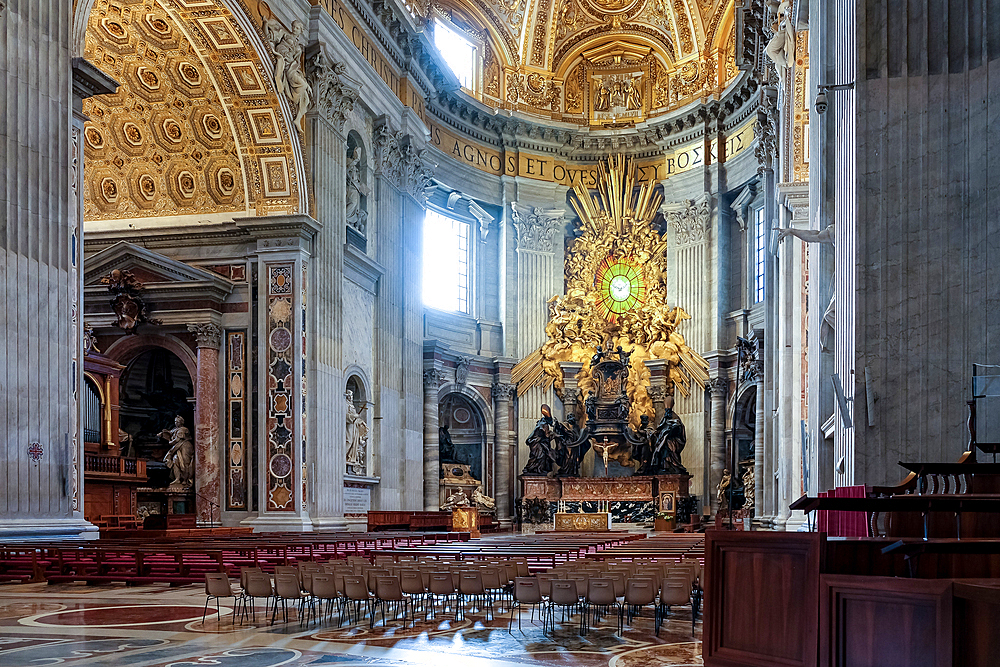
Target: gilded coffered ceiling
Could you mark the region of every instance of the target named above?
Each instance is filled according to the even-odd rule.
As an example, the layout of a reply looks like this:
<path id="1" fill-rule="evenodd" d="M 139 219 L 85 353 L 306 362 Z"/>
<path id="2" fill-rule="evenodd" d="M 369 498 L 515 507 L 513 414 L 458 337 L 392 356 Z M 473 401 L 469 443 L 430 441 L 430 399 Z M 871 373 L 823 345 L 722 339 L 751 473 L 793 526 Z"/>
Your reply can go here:
<path id="1" fill-rule="evenodd" d="M 84 56 L 122 84 L 116 94 L 86 99 L 83 110 L 89 118 L 82 137 L 86 162 L 85 217 L 86 221 L 159 217 L 192 214 L 257 214 L 298 212 L 302 200 L 291 134 L 269 76 L 244 30 L 220 0 L 96 0 L 90 13 Z"/>
<path id="2" fill-rule="evenodd" d="M 717 96 L 738 73 L 734 55 L 733 0 L 433 0 L 425 9 L 427 19 L 442 18 L 463 30 L 483 51 L 480 85 L 472 93 L 490 106 L 531 113 L 569 122 L 593 125 L 629 125 L 696 101 Z"/>

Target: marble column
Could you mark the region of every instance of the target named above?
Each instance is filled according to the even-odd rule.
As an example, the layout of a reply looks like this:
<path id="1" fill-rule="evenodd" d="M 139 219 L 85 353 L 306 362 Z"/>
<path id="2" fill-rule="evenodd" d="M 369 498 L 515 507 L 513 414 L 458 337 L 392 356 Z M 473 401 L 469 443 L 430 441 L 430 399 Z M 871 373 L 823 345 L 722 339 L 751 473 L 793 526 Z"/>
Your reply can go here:
<path id="1" fill-rule="evenodd" d="M 710 486 L 709 490 L 712 515 L 716 515 L 720 508 L 717 495 L 717 487 L 722 478 L 723 470 L 729 466 L 726 460 L 726 398 L 729 386 L 729 379 L 720 376 L 712 379 L 705 388 L 711 393 L 710 440 L 711 455 L 710 460 Z"/>
<path id="2" fill-rule="evenodd" d="M 4 155 L 0 178 L 0 281 L 6 292 L 0 311 L 0 383 L 4 388 L 0 406 L 5 437 L 0 446 L 0 539 L 63 539 L 97 535 L 95 527 L 83 520 L 80 421 L 76 399 L 82 382 L 80 308 L 80 207 L 82 155 L 77 151 L 79 123 L 74 121 L 73 110 L 87 96 L 113 91 L 113 82 L 87 63 L 71 72 L 73 5 L 62 0 L 2 0 L 0 14 L 0 79 L 5 104 L 0 107 L 0 154 Z"/>
<path id="3" fill-rule="evenodd" d="M 754 516 L 758 519 L 762 514 L 760 504 L 763 497 L 766 485 L 764 459 L 764 412 L 762 408 L 762 398 L 764 389 L 763 362 L 760 358 L 754 364 L 752 370 L 756 380 L 755 434 L 754 451 L 755 455 L 754 464 L 755 499 Z"/>
<path id="4" fill-rule="evenodd" d="M 439 419 L 439 412 L 438 391 L 441 379 L 441 373 L 436 369 L 432 368 L 424 371 L 423 432 L 423 494 L 425 511 L 436 511 L 440 509 L 440 494 Z"/>
<path id="5" fill-rule="evenodd" d="M 195 425 L 195 505 L 198 526 L 206 527 L 220 525 L 221 511 L 219 430 L 220 417 L 219 404 L 219 353 L 222 331 L 215 323 L 188 324 L 188 330 L 195 335 L 197 348 L 197 363 Z"/>
<path id="6" fill-rule="evenodd" d="M 494 495 L 498 520 L 505 524 L 511 520 L 512 496 L 511 481 L 513 476 L 511 472 L 512 460 L 512 450 L 510 440 L 510 413 L 511 403 L 516 387 L 508 382 L 497 381 L 492 386 L 492 395 L 494 402 L 495 472 L 494 476 L 495 490 Z"/>

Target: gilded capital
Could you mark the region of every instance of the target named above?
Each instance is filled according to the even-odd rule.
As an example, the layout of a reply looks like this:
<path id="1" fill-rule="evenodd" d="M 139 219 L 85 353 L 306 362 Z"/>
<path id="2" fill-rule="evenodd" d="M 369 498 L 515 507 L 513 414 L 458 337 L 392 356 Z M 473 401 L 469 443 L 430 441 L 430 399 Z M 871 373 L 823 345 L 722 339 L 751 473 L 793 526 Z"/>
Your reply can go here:
<path id="1" fill-rule="evenodd" d="M 197 348 L 210 348 L 217 349 L 220 347 L 222 332 L 221 328 L 217 325 L 212 323 L 206 323 L 204 324 L 191 324 L 187 325 L 188 331 L 195 335 L 196 341 Z"/>

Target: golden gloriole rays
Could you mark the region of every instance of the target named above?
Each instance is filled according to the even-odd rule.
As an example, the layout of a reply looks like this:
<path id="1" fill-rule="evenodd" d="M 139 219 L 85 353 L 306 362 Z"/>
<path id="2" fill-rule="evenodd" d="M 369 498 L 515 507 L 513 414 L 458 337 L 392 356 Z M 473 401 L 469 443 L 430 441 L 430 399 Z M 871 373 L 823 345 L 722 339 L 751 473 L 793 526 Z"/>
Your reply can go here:
<path id="1" fill-rule="evenodd" d="M 623 155 L 615 155 L 600 164 L 596 191 L 592 193 L 577 184 L 571 202 L 580 219 L 580 233 L 565 258 L 566 293 L 549 299 L 549 321 L 546 327 L 547 342 L 524 358 L 511 372 L 520 396 L 534 386 L 563 388 L 561 361 L 585 364 L 577 377 L 583 394 L 593 388 L 589 363 L 599 344 L 632 352 L 632 369 L 627 390 L 632 402 L 631 420 L 636 426 L 642 413 L 652 417 L 654 410 L 646 389 L 650 373 L 643 362 L 652 359 L 667 360 L 672 385 L 688 396 L 692 382 L 702 387 L 708 380 L 706 359 L 687 346 L 677 327 L 690 316 L 681 306 L 667 306 L 665 280 L 667 243 L 654 222 L 662 200 L 651 184 L 638 182 L 636 165 Z M 633 289 L 642 289 L 642 298 L 623 300 L 624 308 L 608 309 L 605 289 L 611 285 L 604 272 L 617 265 L 626 265 Z"/>

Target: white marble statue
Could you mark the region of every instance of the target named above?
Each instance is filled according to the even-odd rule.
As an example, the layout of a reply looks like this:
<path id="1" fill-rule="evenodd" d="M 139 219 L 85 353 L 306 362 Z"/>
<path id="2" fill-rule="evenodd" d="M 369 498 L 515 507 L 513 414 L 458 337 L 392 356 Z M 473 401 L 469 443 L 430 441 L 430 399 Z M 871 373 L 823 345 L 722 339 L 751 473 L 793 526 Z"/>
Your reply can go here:
<path id="1" fill-rule="evenodd" d="M 266 32 L 275 54 L 275 64 L 274 77 L 278 93 L 286 96 L 296 109 L 295 125 L 302 131 L 302 119 L 311 106 L 312 89 L 302 70 L 302 57 L 305 46 L 301 37 L 305 30 L 305 24 L 299 20 L 293 21 L 291 33 L 276 19 L 269 19 L 266 24 Z"/>
<path id="2" fill-rule="evenodd" d="M 175 425 L 173 429 L 160 431 L 159 437 L 168 441 L 171 446 L 163 460 L 171 471 L 171 486 L 189 487 L 193 485 L 194 471 L 194 447 L 189 429 L 184 426 L 184 418 L 178 414 L 175 418 Z"/>
<path id="3" fill-rule="evenodd" d="M 777 242 L 780 242 L 790 235 L 807 243 L 820 243 L 835 246 L 835 223 L 831 222 L 828 226 L 821 230 L 806 230 L 791 228 L 777 229 Z M 836 304 L 834 291 L 822 317 L 820 341 L 822 349 L 827 350 L 832 349 L 832 337 L 835 332 L 836 320 Z"/>
<path id="4" fill-rule="evenodd" d="M 346 215 L 347 221 L 351 226 L 360 231 L 364 231 L 368 213 L 362 208 L 361 197 L 369 194 L 370 188 L 361 181 L 360 168 L 361 155 L 359 147 L 355 147 L 349 156 L 347 168 L 347 198 Z"/>
<path id="5" fill-rule="evenodd" d="M 363 416 L 364 408 L 359 414 L 354 405 L 353 391 L 347 389 L 345 396 L 347 404 L 346 425 L 346 442 L 347 446 L 346 463 L 355 474 L 365 474 L 366 470 L 365 460 L 368 434 L 368 426 Z"/>
<path id="6" fill-rule="evenodd" d="M 774 34 L 766 46 L 765 53 L 774 63 L 780 80 L 784 82 L 786 74 L 786 69 L 791 67 L 795 58 L 795 30 L 792 15 L 792 4 L 790 0 L 782 0 L 778 6 L 772 26 Z"/>
<path id="7" fill-rule="evenodd" d="M 469 497 L 465 493 L 461 488 L 448 496 L 445 503 L 441 508 L 442 511 L 451 511 L 459 507 L 469 507 L 471 504 Z"/>

